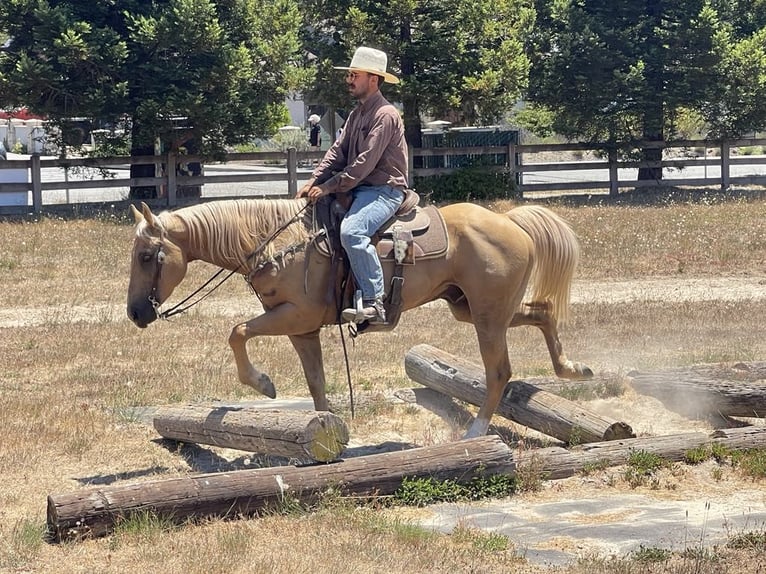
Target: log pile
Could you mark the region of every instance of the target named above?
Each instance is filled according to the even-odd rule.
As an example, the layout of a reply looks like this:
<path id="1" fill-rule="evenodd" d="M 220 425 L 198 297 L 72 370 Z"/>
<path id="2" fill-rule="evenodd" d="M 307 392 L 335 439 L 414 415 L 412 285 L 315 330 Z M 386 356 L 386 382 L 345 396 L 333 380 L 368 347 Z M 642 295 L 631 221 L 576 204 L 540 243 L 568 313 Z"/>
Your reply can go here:
<path id="1" fill-rule="evenodd" d="M 628 438 L 635 436 L 630 426 L 624 422 L 610 420 L 562 397 L 553 394 L 523 381 L 511 381 L 495 413 L 567 443 L 575 444 Z M 486 395 L 484 368 L 429 345 L 421 344 L 410 349 L 405 357 L 405 371 L 412 380 L 449 396 L 477 406 L 481 405 Z"/>
<path id="2" fill-rule="evenodd" d="M 226 517 L 257 514 L 289 499 L 311 504 L 330 488 L 351 496 L 379 496 L 393 494 L 407 477 L 468 482 L 476 477 L 502 474 L 511 477 L 530 467 L 547 479 L 569 478 L 591 465 L 624 465 L 634 451 L 646 451 L 671 461 L 682 461 L 689 450 L 717 443 L 732 449 L 766 448 L 766 427 L 751 427 L 638 438 L 625 422 L 609 420 L 549 391 L 554 386 L 512 381 L 496 413 L 571 445 L 535 449 L 511 448 L 495 435 L 437 445 L 358 457 L 327 464 L 275 467 L 191 475 L 186 477 L 82 489 L 74 492 L 47 496 L 47 522 L 53 539 L 59 541 L 106 535 L 118 522 L 138 513 L 149 512 L 177 523 L 209 516 Z M 336 461 L 350 440 L 345 422 L 333 414 L 310 411 L 270 411 L 233 407 L 163 407 L 154 415 L 155 430 L 165 438 L 318 462 Z M 766 362 L 748 366 L 695 368 L 690 371 L 670 370 L 654 373 L 631 373 L 635 390 L 658 397 L 669 407 L 693 416 L 705 410 L 728 416 L 763 416 L 766 412 Z M 411 348 L 405 358 L 406 373 L 415 381 L 457 400 L 480 406 L 486 392 L 483 368 L 425 344 Z"/>

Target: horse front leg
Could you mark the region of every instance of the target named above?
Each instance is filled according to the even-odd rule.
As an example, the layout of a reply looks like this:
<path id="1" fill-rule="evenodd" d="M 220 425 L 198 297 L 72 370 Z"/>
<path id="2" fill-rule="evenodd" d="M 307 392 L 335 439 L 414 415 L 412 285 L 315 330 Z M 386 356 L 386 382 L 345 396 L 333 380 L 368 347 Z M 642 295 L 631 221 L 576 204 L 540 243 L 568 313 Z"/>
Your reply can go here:
<path id="1" fill-rule="evenodd" d="M 233 328 L 229 337 L 229 344 L 234 354 L 237 371 L 240 382 L 255 389 L 262 394 L 270 398 L 276 398 L 275 387 L 270 377 L 252 364 L 248 355 L 246 345 L 248 340 L 257 336 L 270 336 L 281 335 L 292 336 L 305 330 L 306 315 L 300 312 L 299 308 L 291 303 L 283 303 L 246 322 L 237 325 Z"/>
<path id="2" fill-rule="evenodd" d="M 579 362 L 574 362 L 568 359 L 563 351 L 562 345 L 559 339 L 556 321 L 550 312 L 550 306 L 546 303 L 532 303 L 526 305 L 524 311 L 515 313 L 511 322 L 511 327 L 525 325 L 538 327 L 543 334 L 555 372 L 558 377 L 573 380 L 585 380 L 593 377 L 593 372 L 589 367 Z"/>

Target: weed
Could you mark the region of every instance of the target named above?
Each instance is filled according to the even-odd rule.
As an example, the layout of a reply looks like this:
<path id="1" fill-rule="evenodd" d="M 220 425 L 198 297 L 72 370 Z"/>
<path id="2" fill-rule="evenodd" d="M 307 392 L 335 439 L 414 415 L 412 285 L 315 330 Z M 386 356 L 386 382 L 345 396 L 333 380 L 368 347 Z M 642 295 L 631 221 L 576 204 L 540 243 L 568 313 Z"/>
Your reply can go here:
<path id="1" fill-rule="evenodd" d="M 485 552 L 498 552 L 507 550 L 511 547 L 511 543 L 507 536 L 499 533 L 487 532 L 481 530 L 477 528 L 466 526 L 460 524 L 453 529 L 452 534 L 453 539 L 457 542 L 470 544 L 475 549 Z"/>
<path id="2" fill-rule="evenodd" d="M 27 519 L 21 519 L 13 527 L 10 537 L 6 542 L 6 550 L 0 556 L 0 571 L 5 571 L 5 566 L 14 571 L 27 571 L 26 566 L 30 565 L 38 554 L 44 542 L 46 533 L 46 525 Z"/>
<path id="3" fill-rule="evenodd" d="M 710 449 L 706 445 L 702 445 L 688 450 L 684 453 L 684 462 L 687 464 L 694 465 L 699 464 L 709 459 L 712 455 Z"/>
<path id="4" fill-rule="evenodd" d="M 176 524 L 171 517 L 160 515 L 155 512 L 147 510 L 137 512 L 133 512 L 117 520 L 115 523 L 112 545 L 117 546 L 124 540 L 135 539 L 152 540 L 156 538 L 160 535 L 176 528 Z"/>
<path id="5" fill-rule="evenodd" d="M 763 551 L 766 551 L 766 530 L 762 530 L 760 531 L 753 531 L 740 534 L 733 536 L 727 543 L 727 547 L 735 549 L 751 549 Z"/>
<path id="6" fill-rule="evenodd" d="M 584 464 L 579 473 L 583 476 L 588 476 L 597 472 L 603 471 L 611 466 L 610 460 L 605 458 L 595 461 Z"/>
<path id="7" fill-rule="evenodd" d="M 755 479 L 761 479 L 766 478 L 766 449 L 747 449 L 742 451 L 734 451 L 731 456 L 733 465 L 738 468 L 741 473 L 748 477 Z"/>
<path id="8" fill-rule="evenodd" d="M 647 547 L 641 544 L 638 549 L 632 552 L 631 556 L 635 561 L 643 564 L 665 562 L 669 560 L 672 555 L 670 550 L 654 547 Z"/>
<path id="9" fill-rule="evenodd" d="M 720 443 L 713 443 L 710 447 L 710 452 L 712 457 L 720 464 L 726 461 L 729 456 L 731 456 L 732 450 L 728 447 Z"/>
<path id="10" fill-rule="evenodd" d="M 623 477 L 632 488 L 648 484 L 655 489 L 659 487 L 659 480 L 655 475 L 656 471 L 669 466 L 668 461 L 657 455 L 643 450 L 631 451 L 627 463 L 627 467 L 623 473 Z"/>
<path id="11" fill-rule="evenodd" d="M 2 258 L 4 259 L 0 259 L 0 270 L 11 271 L 18 267 L 19 264 L 17 260 L 13 259 L 8 259 Z"/>
<path id="12" fill-rule="evenodd" d="M 420 507 L 439 502 L 454 502 L 487 498 L 498 498 L 512 495 L 517 489 L 517 485 L 514 479 L 504 475 L 492 475 L 486 476 L 480 475 L 475 477 L 469 482 L 461 484 L 453 480 L 438 480 L 430 477 L 426 478 L 405 478 L 400 487 L 394 494 L 394 499 L 401 503 Z"/>

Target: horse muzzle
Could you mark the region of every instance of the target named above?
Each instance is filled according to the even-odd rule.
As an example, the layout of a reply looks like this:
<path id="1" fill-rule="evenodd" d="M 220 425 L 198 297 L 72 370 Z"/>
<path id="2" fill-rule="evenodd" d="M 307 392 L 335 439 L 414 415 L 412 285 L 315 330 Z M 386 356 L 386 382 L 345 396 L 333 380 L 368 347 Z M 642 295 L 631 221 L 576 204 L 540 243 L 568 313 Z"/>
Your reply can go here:
<path id="1" fill-rule="evenodd" d="M 127 314 L 131 321 L 140 328 L 145 328 L 157 319 L 157 313 L 153 304 L 147 299 L 146 301 L 137 303 L 129 304 L 127 308 Z"/>

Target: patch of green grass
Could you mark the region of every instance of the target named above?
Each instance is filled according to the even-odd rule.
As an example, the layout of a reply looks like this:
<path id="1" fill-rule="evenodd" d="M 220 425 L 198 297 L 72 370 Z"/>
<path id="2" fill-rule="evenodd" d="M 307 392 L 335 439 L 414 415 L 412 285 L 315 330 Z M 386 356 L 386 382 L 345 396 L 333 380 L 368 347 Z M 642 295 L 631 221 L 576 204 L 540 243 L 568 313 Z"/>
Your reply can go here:
<path id="1" fill-rule="evenodd" d="M 47 525 L 27 519 L 22 519 L 17 522 L 12 529 L 10 537 L 5 541 L 4 548 L 0 555 L 0 571 L 23 571 L 34 562 L 44 542 L 47 532 Z"/>
<path id="2" fill-rule="evenodd" d="M 766 552 L 766 531 L 753 531 L 733 536 L 727 543 L 727 547 L 735 549 L 751 549 Z"/>
<path id="3" fill-rule="evenodd" d="M 655 474 L 657 471 L 670 465 L 668 461 L 657 455 L 643 450 L 632 451 L 628 458 L 627 467 L 622 476 L 632 488 L 644 485 L 651 481 L 656 485 Z"/>
<path id="4" fill-rule="evenodd" d="M 672 553 L 670 550 L 654 547 L 647 547 L 642 544 L 639 548 L 631 553 L 631 558 L 637 562 L 642 564 L 666 562 L 672 557 Z"/>
<path id="5" fill-rule="evenodd" d="M 132 513 L 120 519 L 115 523 L 114 531 L 110 545 L 114 550 L 123 543 L 130 544 L 137 539 L 142 540 L 153 540 L 177 527 L 172 518 L 167 516 L 162 516 L 154 512 L 146 510 Z"/>
<path id="6" fill-rule="evenodd" d="M 516 479 L 503 475 L 491 475 L 487 476 L 476 476 L 470 482 L 462 483 L 452 480 L 439 480 L 432 478 L 405 478 L 400 487 L 394 494 L 394 500 L 403 504 L 421 507 L 440 502 L 453 502 L 491 498 L 499 498 L 509 496 L 517 491 L 518 485 Z"/>
<path id="7" fill-rule="evenodd" d="M 502 534 L 493 532 L 487 532 L 477 528 L 459 525 L 452 531 L 452 536 L 455 541 L 459 543 L 467 543 L 477 550 L 484 552 L 498 552 L 505 551 L 511 548 L 511 543 L 508 537 Z"/>
<path id="8" fill-rule="evenodd" d="M 611 466 L 610 460 L 605 458 L 596 461 L 584 464 L 579 473 L 583 476 L 588 476 L 597 472 L 605 470 Z"/>
<path id="9" fill-rule="evenodd" d="M 684 462 L 687 464 L 694 465 L 699 464 L 711 458 L 712 454 L 708 446 L 706 445 L 702 445 L 688 450 L 684 453 Z"/>
<path id="10" fill-rule="evenodd" d="M 731 454 L 732 464 L 743 474 L 754 479 L 761 479 L 766 478 L 766 449 L 747 449 L 742 451 L 736 451 Z"/>
<path id="11" fill-rule="evenodd" d="M 4 259 L 0 259 L 0 270 L 8 271 L 12 271 L 19 266 L 19 262 L 14 259 L 6 259 L 2 258 Z"/>

